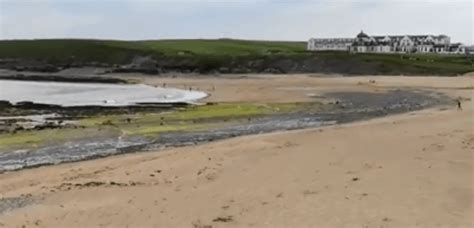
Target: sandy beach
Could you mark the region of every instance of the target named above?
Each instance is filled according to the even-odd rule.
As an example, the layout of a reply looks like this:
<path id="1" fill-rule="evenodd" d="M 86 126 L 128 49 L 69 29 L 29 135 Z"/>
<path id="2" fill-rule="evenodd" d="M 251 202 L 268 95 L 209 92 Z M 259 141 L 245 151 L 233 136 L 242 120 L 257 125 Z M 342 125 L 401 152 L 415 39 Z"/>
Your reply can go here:
<path id="1" fill-rule="evenodd" d="M 281 76 L 249 76 L 234 78 L 162 78 L 140 77 L 146 84 L 183 88 L 192 88 L 210 93 L 207 102 L 282 102 L 309 101 L 322 94 L 334 91 L 359 91 L 380 92 L 400 88 L 441 92 L 455 99 L 462 97 L 462 110 L 458 110 L 454 101 L 451 107 L 435 108 L 346 124 L 319 128 L 239 137 L 196 146 L 169 149 L 162 151 L 130 154 L 89 161 L 38 168 L 0 174 L 0 227 L 194 227 L 198 228 L 235 227 L 456 227 L 474 227 L 474 175 L 473 171 L 474 131 L 474 77 L 389 77 L 328 77 L 300 75 Z"/>

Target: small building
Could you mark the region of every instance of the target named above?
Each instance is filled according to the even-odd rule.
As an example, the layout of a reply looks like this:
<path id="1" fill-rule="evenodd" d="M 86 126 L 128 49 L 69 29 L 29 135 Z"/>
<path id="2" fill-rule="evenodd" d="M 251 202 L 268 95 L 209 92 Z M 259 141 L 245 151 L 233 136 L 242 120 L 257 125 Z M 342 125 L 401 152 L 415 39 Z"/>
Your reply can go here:
<path id="1" fill-rule="evenodd" d="M 474 55 L 474 45 L 470 45 L 472 46 L 463 46 L 464 48 L 465 54 L 470 55 Z"/>
<path id="2" fill-rule="evenodd" d="M 449 46 L 449 53 L 454 54 L 469 54 L 469 46 L 466 46 L 460 43 L 454 43 Z"/>
<path id="3" fill-rule="evenodd" d="M 311 51 L 349 51 L 352 44 L 355 40 L 356 39 L 350 38 L 337 38 L 323 39 L 325 38 L 319 39 L 313 38 L 309 40 L 307 49 Z"/>

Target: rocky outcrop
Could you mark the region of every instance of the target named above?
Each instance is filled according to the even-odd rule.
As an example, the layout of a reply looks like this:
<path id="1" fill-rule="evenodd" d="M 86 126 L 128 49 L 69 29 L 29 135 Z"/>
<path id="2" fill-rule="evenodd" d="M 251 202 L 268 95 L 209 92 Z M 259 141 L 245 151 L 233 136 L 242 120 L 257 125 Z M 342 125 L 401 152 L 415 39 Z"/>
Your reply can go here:
<path id="1" fill-rule="evenodd" d="M 0 68 L 3 69 L 7 69 L 17 71 L 24 71 L 45 72 L 57 72 L 61 70 L 61 67 L 57 66 L 53 64 L 50 64 L 44 61 L 34 60 L 11 59 L 0 59 Z"/>
<path id="2" fill-rule="evenodd" d="M 161 69 L 158 66 L 158 64 L 156 60 L 149 56 L 144 57 L 140 56 L 138 56 L 133 59 L 131 63 L 126 65 L 120 66 L 112 71 L 115 71 L 113 72 L 127 73 L 132 72 L 136 72 L 148 74 L 156 74 L 160 73 Z"/>
<path id="3" fill-rule="evenodd" d="M 31 74 L 15 74 L 13 75 L 0 75 L 0 79 L 7 80 L 15 80 L 38 81 L 48 81 L 61 82 L 96 83 L 105 83 L 124 84 L 128 81 L 117 78 L 106 77 L 94 76 L 80 76 L 49 74 L 43 74 L 39 75 Z"/>

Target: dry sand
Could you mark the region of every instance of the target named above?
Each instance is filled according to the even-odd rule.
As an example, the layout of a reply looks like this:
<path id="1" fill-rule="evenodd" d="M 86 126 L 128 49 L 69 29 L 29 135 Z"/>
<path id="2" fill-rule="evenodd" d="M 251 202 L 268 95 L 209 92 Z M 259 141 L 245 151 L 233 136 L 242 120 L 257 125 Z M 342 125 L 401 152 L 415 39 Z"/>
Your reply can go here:
<path id="1" fill-rule="evenodd" d="M 91 161 L 0 174 L 0 197 L 30 196 L 38 202 L 25 207 L 0 214 L 0 227 L 120 227 L 363 227 L 474 227 L 474 201 L 473 155 L 474 149 L 474 110 L 472 101 L 465 101 L 463 111 L 452 108 L 446 110 L 432 109 L 331 127 L 242 137 L 191 147 L 172 149 L 166 151 L 132 154 Z M 251 78 L 245 79 L 145 79 L 147 83 L 175 85 L 186 84 L 201 88 L 214 83 L 215 89 L 211 101 L 281 101 L 309 100 L 305 94 L 336 90 L 341 91 L 363 90 L 377 91 L 389 88 L 408 87 L 430 89 L 443 92 L 454 97 L 474 98 L 473 77 L 446 78 L 426 77 L 407 78 L 399 77 L 313 78 L 304 76 L 280 77 L 270 79 Z"/>

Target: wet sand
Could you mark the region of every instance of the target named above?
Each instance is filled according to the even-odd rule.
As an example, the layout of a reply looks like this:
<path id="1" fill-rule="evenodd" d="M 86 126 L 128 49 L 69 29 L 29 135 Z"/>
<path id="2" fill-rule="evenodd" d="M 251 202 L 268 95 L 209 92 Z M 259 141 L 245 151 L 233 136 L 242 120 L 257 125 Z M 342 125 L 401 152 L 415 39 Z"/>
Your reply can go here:
<path id="1" fill-rule="evenodd" d="M 207 99 L 217 101 L 260 101 L 305 100 L 307 91 L 317 94 L 323 91 L 374 91 L 397 88 L 427 89 L 444 93 L 454 98 L 463 97 L 463 111 L 456 110 L 455 106 L 441 110 L 437 108 L 347 124 L 313 129 L 240 137 L 202 145 L 140 154 L 132 154 L 91 161 L 0 174 L 0 195 L 10 207 L 0 212 L 0 226 L 9 227 L 33 226 L 44 227 L 268 227 L 473 227 L 473 168 L 474 134 L 473 77 L 446 78 L 428 77 L 413 78 L 391 77 L 321 78 L 297 76 L 270 79 L 145 79 L 149 83 L 186 83 L 199 88 L 215 82 L 215 93 Z"/>

